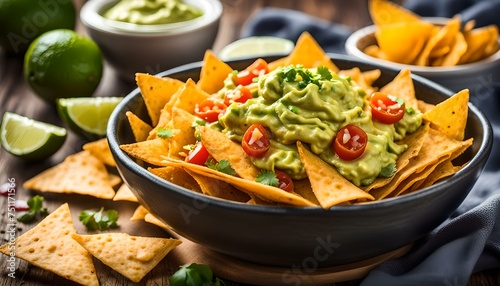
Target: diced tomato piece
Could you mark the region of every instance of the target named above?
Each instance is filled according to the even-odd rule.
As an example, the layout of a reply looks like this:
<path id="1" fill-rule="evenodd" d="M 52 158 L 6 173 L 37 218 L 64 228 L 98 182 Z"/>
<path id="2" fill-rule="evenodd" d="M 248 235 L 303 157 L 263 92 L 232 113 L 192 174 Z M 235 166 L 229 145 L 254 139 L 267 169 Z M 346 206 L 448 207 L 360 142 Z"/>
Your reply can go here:
<path id="1" fill-rule="evenodd" d="M 242 147 L 245 152 L 250 156 L 255 157 L 262 157 L 266 154 L 270 147 L 270 137 L 266 129 L 260 124 L 252 124 L 246 131 L 242 139 Z"/>
<path id="2" fill-rule="evenodd" d="M 199 117 L 210 123 L 218 120 L 219 115 L 223 113 L 227 107 L 222 100 L 214 97 L 210 97 L 199 103 L 195 104 L 195 114 Z"/>
<path id="3" fill-rule="evenodd" d="M 194 164 L 200 165 L 204 166 L 207 160 L 209 159 L 210 155 L 206 148 L 202 143 L 200 140 L 196 145 L 194 149 L 190 151 L 187 158 L 187 162 Z"/>
<path id="4" fill-rule="evenodd" d="M 368 138 L 367 134 L 364 130 L 357 126 L 352 124 L 349 124 L 344 127 L 340 129 L 336 136 L 334 140 L 334 151 L 341 159 L 346 160 L 353 160 L 358 158 L 363 154 L 367 144 Z"/>
<path id="5" fill-rule="evenodd" d="M 279 188 L 285 190 L 283 191 L 292 192 L 294 191 L 294 186 L 293 181 L 289 175 L 283 171 L 275 170 L 275 175 L 279 182 L 278 185 Z"/>
<path id="6" fill-rule="evenodd" d="M 248 100 L 252 98 L 252 94 L 250 90 L 244 86 L 240 85 L 239 84 L 236 88 L 236 89 L 228 91 L 225 96 L 224 100 L 224 104 L 228 106 L 233 102 L 244 103 Z"/>
<path id="7" fill-rule="evenodd" d="M 390 95 L 380 92 L 374 92 L 370 98 L 370 103 L 372 118 L 382 123 L 387 124 L 392 124 L 397 122 L 403 118 L 405 110 L 404 102 L 400 99 L 394 96 Z"/>
<path id="8" fill-rule="evenodd" d="M 254 78 L 265 74 L 269 72 L 269 70 L 268 65 L 266 61 L 260 58 L 259 58 L 249 66 L 245 69 L 239 72 L 235 75 L 233 81 L 234 79 L 235 84 L 240 85 L 248 85 L 252 83 Z"/>

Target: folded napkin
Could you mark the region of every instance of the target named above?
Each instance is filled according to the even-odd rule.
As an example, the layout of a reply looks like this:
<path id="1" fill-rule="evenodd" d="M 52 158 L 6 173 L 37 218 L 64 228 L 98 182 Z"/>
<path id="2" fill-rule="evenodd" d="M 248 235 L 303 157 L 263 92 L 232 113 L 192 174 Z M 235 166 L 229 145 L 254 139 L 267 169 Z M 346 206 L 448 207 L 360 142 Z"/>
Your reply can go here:
<path id="1" fill-rule="evenodd" d="M 500 159 L 500 149 L 496 143 L 483 173 L 468 196 L 451 217 L 427 236 L 416 243 L 412 250 L 403 257 L 383 263 L 370 272 L 368 276 L 360 283 L 364 286 L 373 285 L 426 285 L 453 286 L 466 285 L 473 272 L 500 267 Z M 296 11 L 274 8 L 265 8 L 250 18 L 241 32 L 240 37 L 257 36 L 277 36 L 295 41 L 303 31 L 309 31 L 326 52 L 344 53 L 344 42 L 353 30 L 340 24 L 327 22 Z M 500 1 L 462 0 L 408 0 L 404 6 L 422 16 L 451 17 L 459 13 L 465 22 L 474 18 L 477 27 L 492 24 L 500 25 Z M 495 143 L 500 141 L 500 92 L 498 92 L 499 83 L 492 82 L 481 94 L 472 97 L 471 101 L 486 114 L 493 126 Z"/>

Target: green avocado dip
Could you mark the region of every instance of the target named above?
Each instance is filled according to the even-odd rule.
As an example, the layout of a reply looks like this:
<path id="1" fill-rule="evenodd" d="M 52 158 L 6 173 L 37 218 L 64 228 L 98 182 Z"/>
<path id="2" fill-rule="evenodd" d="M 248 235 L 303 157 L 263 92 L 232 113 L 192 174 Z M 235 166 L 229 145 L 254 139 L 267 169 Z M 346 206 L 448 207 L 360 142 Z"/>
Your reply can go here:
<path id="1" fill-rule="evenodd" d="M 398 156 L 407 149 L 407 145 L 400 145 L 395 142 L 402 139 L 408 134 L 417 130 L 422 125 L 422 113 L 412 108 L 407 108 L 404 117 L 395 124 L 384 124 L 372 119 L 368 106 L 368 97 L 365 90 L 355 84 L 350 77 L 340 76 L 324 67 L 306 69 L 299 65 L 282 67 L 260 76 L 253 90 L 253 98 L 243 103 L 233 102 L 219 118 L 214 127 L 219 129 L 230 138 L 240 142 L 247 128 L 253 124 L 260 124 L 270 131 L 271 146 L 268 152 L 261 158 L 251 157 L 252 162 L 259 168 L 272 171 L 276 168 L 286 172 L 295 180 L 306 178 L 306 174 L 296 146 L 296 141 L 305 142 L 312 152 L 337 169 L 339 173 L 357 186 L 367 186 L 378 177 L 391 177 L 396 170 L 395 165 Z M 365 152 L 357 159 L 350 161 L 341 159 L 332 149 L 332 143 L 338 131 L 350 122 L 362 128 L 369 135 Z M 231 73 L 225 81 L 225 87 L 218 93 L 222 97 L 230 90 L 236 88 Z"/>
<path id="2" fill-rule="evenodd" d="M 155 24 L 166 24 L 186 21 L 194 19 L 203 15 L 202 11 L 179 0 L 122 0 L 103 14 L 104 17 L 108 19 L 136 24 L 148 25 Z"/>

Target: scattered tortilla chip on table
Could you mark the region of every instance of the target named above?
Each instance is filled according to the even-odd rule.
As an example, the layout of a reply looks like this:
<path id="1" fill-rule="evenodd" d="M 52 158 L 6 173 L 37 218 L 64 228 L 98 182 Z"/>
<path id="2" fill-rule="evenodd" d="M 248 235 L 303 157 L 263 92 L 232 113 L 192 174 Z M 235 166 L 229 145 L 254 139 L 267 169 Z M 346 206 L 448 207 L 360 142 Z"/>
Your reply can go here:
<path id="1" fill-rule="evenodd" d="M 72 235 L 76 233 L 68 204 L 65 203 L 46 217 L 34 227 L 23 234 L 16 238 L 16 246 L 15 251 L 16 257 L 24 260 L 38 267 L 56 274 L 67 279 L 84 285 L 93 286 L 98 286 L 99 284 L 92 258 L 88 251 L 72 239 Z M 9 244 L 5 244 L 0 247 L 0 252 L 9 256 L 12 251 L 9 247 Z"/>
<path id="2" fill-rule="evenodd" d="M 74 240 L 82 246 L 95 257 L 116 271 L 134 282 L 138 282 L 148 273 L 174 248 L 182 242 L 176 239 L 167 238 L 147 237 L 131 236 L 125 233 L 107 233 L 91 235 L 81 235 L 74 233 L 72 236 Z"/>
<path id="3" fill-rule="evenodd" d="M 105 164 L 109 166 L 114 167 L 116 166 L 116 163 L 114 159 L 108 144 L 107 138 L 103 138 L 96 141 L 89 142 L 83 145 L 83 150 L 89 151 L 89 152 L 100 160 Z"/>
<path id="4" fill-rule="evenodd" d="M 120 187 L 113 198 L 114 201 L 125 201 L 138 202 L 137 198 L 130 189 L 127 184 L 123 183 Z"/>

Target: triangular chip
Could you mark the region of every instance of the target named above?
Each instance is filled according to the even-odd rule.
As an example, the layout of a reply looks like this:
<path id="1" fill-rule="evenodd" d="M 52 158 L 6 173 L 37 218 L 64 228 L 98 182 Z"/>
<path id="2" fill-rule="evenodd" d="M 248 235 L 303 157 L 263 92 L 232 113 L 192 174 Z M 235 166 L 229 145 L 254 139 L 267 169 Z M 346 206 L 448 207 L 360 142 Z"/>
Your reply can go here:
<path id="1" fill-rule="evenodd" d="M 224 83 L 223 83 L 226 78 L 234 69 L 221 60 L 217 58 L 211 50 L 206 50 L 203 61 L 203 65 L 200 72 L 200 77 L 197 83 L 198 87 L 202 90 L 209 94 L 213 94 L 222 89 Z"/>
<path id="2" fill-rule="evenodd" d="M 217 161 L 226 160 L 230 163 L 231 166 L 241 178 L 247 179 L 253 181 L 258 175 L 260 171 L 251 161 L 250 157 L 246 154 L 241 145 L 230 139 L 224 134 L 214 129 L 201 126 L 198 130 L 203 144 L 212 157 Z"/>
<path id="3" fill-rule="evenodd" d="M 103 138 L 96 141 L 90 142 L 89 142 L 83 145 L 83 150 L 89 151 L 89 152 L 100 160 L 105 164 L 109 166 L 114 167 L 116 166 L 116 163 L 110 150 L 108 143 L 107 138 Z"/>
<path id="4" fill-rule="evenodd" d="M 185 84 L 181 81 L 176 79 L 170 78 L 162 78 L 157 76 L 141 73 L 136 73 L 136 81 L 141 93 L 153 126 L 157 125 L 160 114 L 160 111 L 170 98 L 177 90 L 179 88 Z"/>
<path id="5" fill-rule="evenodd" d="M 313 68 L 321 66 L 325 66 L 332 71 L 336 72 L 340 69 L 332 62 L 330 58 L 312 36 L 307 32 L 303 32 L 298 39 L 295 47 L 288 57 L 287 64 L 291 64 L 295 65 L 300 64 L 307 68 Z"/>
<path id="6" fill-rule="evenodd" d="M 318 201 L 323 208 L 327 209 L 335 205 L 353 200 L 364 199 L 373 200 L 374 198 L 368 193 L 356 186 L 340 175 L 336 169 L 305 148 L 300 141 L 297 141 L 297 145 L 300 156 L 312 187 L 312 189 Z"/>
<path id="7" fill-rule="evenodd" d="M 201 189 L 196 180 L 187 173 L 183 168 L 179 167 L 165 166 L 167 167 L 155 168 L 148 168 L 148 171 L 165 180 L 185 188 L 196 192 L 201 193 Z"/>
<path id="8" fill-rule="evenodd" d="M 436 105 L 435 107 L 423 114 L 423 119 L 431 123 L 431 127 L 444 133 L 457 140 L 463 140 L 465 135 L 465 129 L 467 121 L 468 113 L 469 89 L 464 89 Z"/>
<path id="9" fill-rule="evenodd" d="M 393 95 L 401 99 L 405 102 L 405 107 L 418 108 L 418 101 L 416 97 L 415 92 L 413 81 L 411 77 L 411 71 L 408 69 L 402 69 L 394 79 L 389 83 L 380 89 L 380 92 Z"/>
<path id="10" fill-rule="evenodd" d="M 182 242 L 177 239 L 150 237 L 131 236 L 125 233 L 103 233 L 105 234 L 86 235 L 72 234 L 73 239 L 85 248 L 96 258 L 116 271 L 134 282 L 138 282 L 148 273 L 174 248 Z"/>
<path id="11" fill-rule="evenodd" d="M 147 213 L 144 218 L 144 221 L 155 225 L 167 231 L 173 231 L 172 227 L 164 223 L 152 214 L 151 213 Z"/>
<path id="12" fill-rule="evenodd" d="M 109 173 L 108 179 L 110 184 L 110 186 L 114 188 L 114 187 L 119 185 L 121 182 L 122 181 L 120 176 Z"/>
<path id="13" fill-rule="evenodd" d="M 250 198 L 249 195 L 241 191 L 229 184 L 223 181 L 202 175 L 186 170 L 196 181 L 199 185 L 203 193 L 210 196 L 228 200 L 240 202 L 245 202 L 251 199 Z"/>
<path id="14" fill-rule="evenodd" d="M 304 206 L 316 206 L 313 203 L 296 194 L 287 192 L 279 188 L 259 183 L 253 180 L 248 180 L 223 173 L 200 165 L 192 164 L 187 162 L 169 158 L 165 158 L 165 163 L 174 166 L 184 167 L 190 171 L 206 176 L 224 181 L 236 187 L 241 190 L 259 197 L 268 201 L 287 204 L 289 205 Z"/>
<path id="15" fill-rule="evenodd" d="M 465 53 L 467 49 L 467 43 L 462 33 L 457 33 L 451 47 L 450 51 L 444 56 L 442 61 L 440 65 L 443 66 L 453 66 L 457 65 L 460 59 Z"/>
<path id="16" fill-rule="evenodd" d="M 0 247 L 0 252 L 10 256 L 15 250 L 15 256 L 45 270 L 50 271 L 60 276 L 83 285 L 98 286 L 99 283 L 91 256 L 85 249 L 72 239 L 72 235 L 76 232 L 73 222 L 68 204 L 65 203 L 46 217 L 38 224 L 34 227 L 15 239 L 15 247 L 13 250 L 11 244 L 7 243 Z"/>
<path id="17" fill-rule="evenodd" d="M 187 152 L 184 148 L 186 145 L 193 144 L 196 140 L 194 133 L 193 123 L 196 121 L 197 117 L 190 113 L 180 108 L 174 107 L 172 110 L 172 127 L 176 132 L 175 136 L 173 136 L 169 142 L 169 157 L 180 159 L 184 158 L 179 154 Z"/>
<path id="18" fill-rule="evenodd" d="M 148 137 L 149 133 L 152 129 L 152 128 L 149 124 L 145 122 L 136 115 L 133 113 L 127 110 L 126 115 L 130 126 L 136 142 L 140 142 L 146 140 Z"/>
<path id="19" fill-rule="evenodd" d="M 145 216 L 150 212 L 144 207 L 145 206 L 139 205 L 134 212 L 131 218 L 130 217 L 130 221 L 133 221 L 144 220 Z"/>
<path id="20" fill-rule="evenodd" d="M 125 201 L 138 202 L 137 198 L 134 194 L 130 189 L 127 184 L 122 184 L 118 190 L 113 198 L 114 201 Z"/>
<path id="21" fill-rule="evenodd" d="M 127 144 L 120 145 L 120 148 L 129 155 L 135 158 L 151 164 L 159 166 L 163 166 L 161 155 L 168 155 L 168 140 L 157 138 L 156 139 L 148 140 L 135 143 Z"/>
<path id="22" fill-rule="evenodd" d="M 59 164 L 40 173 L 23 184 L 24 188 L 43 192 L 66 193 L 73 193 L 93 196 L 99 198 L 108 199 L 112 199 L 115 193 L 111 183 L 109 180 L 110 176 L 105 166 L 102 162 L 87 151 L 81 151 L 81 152 L 68 156 L 64 161 Z"/>
<path id="23" fill-rule="evenodd" d="M 370 0 L 369 5 L 369 11 L 371 18 L 375 25 L 382 26 L 395 23 L 404 22 L 416 22 L 420 21 L 420 17 L 416 14 L 406 9 L 399 5 L 387 0 Z"/>
<path id="24" fill-rule="evenodd" d="M 447 22 L 444 26 L 440 27 L 436 27 L 436 32 L 431 35 L 429 39 L 426 43 L 422 51 L 419 55 L 416 61 L 416 65 L 425 66 L 429 65 L 431 55 L 435 57 L 439 54 L 435 51 L 444 49 L 446 51 L 448 46 L 451 46 L 454 40 L 456 34 L 459 33 L 460 27 L 460 17 L 457 16 Z"/>

